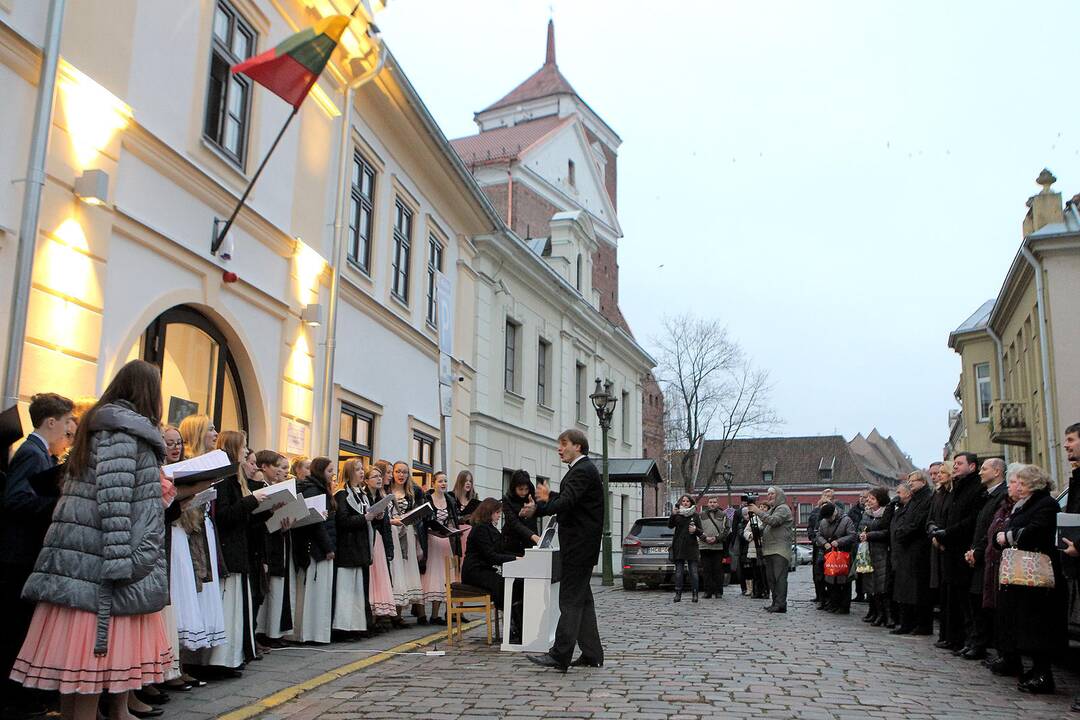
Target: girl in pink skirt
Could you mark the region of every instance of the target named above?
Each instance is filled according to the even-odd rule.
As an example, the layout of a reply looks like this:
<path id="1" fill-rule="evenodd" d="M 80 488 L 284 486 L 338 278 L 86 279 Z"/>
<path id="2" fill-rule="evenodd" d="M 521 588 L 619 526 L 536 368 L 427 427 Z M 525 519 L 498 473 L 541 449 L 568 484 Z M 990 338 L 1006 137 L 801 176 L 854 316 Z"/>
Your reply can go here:
<path id="1" fill-rule="evenodd" d="M 460 535 L 453 538 L 441 537 L 439 533 L 429 531 L 428 540 L 428 554 L 425 571 L 422 578 L 423 601 L 432 605 L 430 622 L 434 624 L 445 625 L 447 621 L 439 616 L 440 607 L 446 598 L 446 559 L 455 555 L 460 555 L 460 551 L 455 551 L 455 547 L 459 547 Z M 433 475 L 432 488 L 425 498 L 435 510 L 434 520 L 443 528 L 454 530 L 458 527 L 457 504 L 453 496 L 446 492 L 448 483 L 446 474 L 440 470 Z"/>
<path id="2" fill-rule="evenodd" d="M 373 616 L 378 625 L 385 628 L 389 624 L 390 618 L 396 617 L 397 611 L 394 600 L 385 541 L 386 524 L 385 513 L 379 513 L 369 525 L 372 545 L 372 562 L 369 573 L 368 601 Z M 383 498 L 383 474 L 376 465 L 367 470 L 365 493 L 370 507 Z"/>
<path id="3" fill-rule="evenodd" d="M 28 688 L 59 691 L 63 715 L 70 720 L 96 720 L 99 693 L 110 693 L 110 717 L 128 718 L 128 692 L 163 681 L 173 656 L 161 611 L 168 599 L 163 496 L 160 467 L 166 451 L 159 427 L 162 409 L 160 373 L 155 365 L 136 360 L 124 366 L 80 423 L 67 464 L 67 479 L 33 572 L 24 587 L 23 598 L 37 603 L 31 625 L 10 676 Z"/>

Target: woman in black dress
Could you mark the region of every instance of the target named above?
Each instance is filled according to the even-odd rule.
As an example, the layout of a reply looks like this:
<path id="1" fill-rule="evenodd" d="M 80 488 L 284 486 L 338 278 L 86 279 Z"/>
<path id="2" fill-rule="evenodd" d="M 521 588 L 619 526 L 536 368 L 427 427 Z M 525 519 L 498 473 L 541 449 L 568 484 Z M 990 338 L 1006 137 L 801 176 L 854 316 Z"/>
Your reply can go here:
<path id="1" fill-rule="evenodd" d="M 683 495 L 679 499 L 668 523 L 669 527 L 675 530 L 671 548 L 672 558 L 675 564 L 675 591 L 674 602 L 680 602 L 684 585 L 684 578 L 688 565 L 692 594 L 692 602 L 698 602 L 699 579 L 698 568 L 700 556 L 697 538 L 701 525 L 694 501 L 689 495 Z"/>
<path id="2" fill-rule="evenodd" d="M 493 498 L 488 498 L 481 502 L 472 514 L 473 530 L 468 544 L 462 569 L 462 582 L 489 592 L 496 607 L 503 607 L 503 579 L 496 571 L 503 563 L 516 560 L 517 556 L 504 552 L 500 549 L 501 543 L 501 535 L 498 526 L 502 511 L 500 502 Z"/>

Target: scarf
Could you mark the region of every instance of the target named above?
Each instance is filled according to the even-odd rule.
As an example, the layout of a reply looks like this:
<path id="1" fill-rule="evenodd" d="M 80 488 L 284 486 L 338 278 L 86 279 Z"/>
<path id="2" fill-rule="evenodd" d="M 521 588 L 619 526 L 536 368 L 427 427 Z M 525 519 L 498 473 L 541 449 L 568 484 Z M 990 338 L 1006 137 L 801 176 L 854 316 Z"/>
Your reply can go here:
<path id="1" fill-rule="evenodd" d="M 681 507 L 675 509 L 677 513 L 685 517 L 688 517 L 693 515 L 695 511 L 694 507 L 685 508 Z"/>

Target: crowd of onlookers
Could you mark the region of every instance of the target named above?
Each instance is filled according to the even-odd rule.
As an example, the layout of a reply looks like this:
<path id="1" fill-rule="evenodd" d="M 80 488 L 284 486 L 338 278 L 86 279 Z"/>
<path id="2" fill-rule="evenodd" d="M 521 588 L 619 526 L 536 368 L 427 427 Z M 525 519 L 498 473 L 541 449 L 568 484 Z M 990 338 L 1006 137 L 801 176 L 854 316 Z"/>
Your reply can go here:
<path id="1" fill-rule="evenodd" d="M 1077 605 L 1080 553 L 1068 539 L 1058 540 L 1058 511 L 1080 513 L 1080 423 L 1066 429 L 1065 447 L 1073 469 L 1063 506 L 1051 478 L 1040 467 L 993 458 L 981 460 L 968 451 L 911 473 L 896 489 L 894 497 L 884 488 L 871 489 L 845 512 L 835 501 L 831 490 L 824 491 L 808 522 L 807 533 L 814 546 L 813 571 L 817 608 L 827 613 L 849 614 L 853 598 L 866 601 L 868 608 L 863 620 L 894 635 L 937 635 L 933 646 L 963 660 L 982 663 L 993 675 L 1016 677 L 1018 691 L 1035 694 L 1055 692 L 1052 664 L 1067 648 L 1069 621 L 1080 609 Z M 1071 707 L 1080 712 L 1080 698 Z"/>
<path id="2" fill-rule="evenodd" d="M 527 472 L 516 473 L 504 500 L 477 498 L 470 471 L 460 471 L 452 490 L 443 471 L 418 481 L 408 463 L 320 457 L 290 459 L 272 449 L 254 450 L 239 429 L 218 430 L 207 415 L 188 415 L 175 427 L 162 424 L 161 379 L 156 366 L 135 360 L 122 367 L 100 398 L 77 403 L 51 392 L 33 396 L 28 409 L 33 428 L 8 462 L 3 478 L 0 548 L 0 608 L 6 625 L 0 641 L 1 713 L 3 718 L 35 717 L 58 705 L 64 718 L 125 720 L 163 715 L 170 695 L 242 675 L 247 665 L 290 645 L 351 641 L 410 625 L 444 625 L 447 580 L 460 580 L 502 599 L 502 581 L 495 568 L 539 541 L 535 493 Z M 169 479 L 163 467 L 221 450 L 228 459 L 221 476 L 195 483 Z M 326 511 L 312 522 L 275 522 L 276 513 L 298 497 Z M 15 437 L 5 438 L 3 460 Z"/>

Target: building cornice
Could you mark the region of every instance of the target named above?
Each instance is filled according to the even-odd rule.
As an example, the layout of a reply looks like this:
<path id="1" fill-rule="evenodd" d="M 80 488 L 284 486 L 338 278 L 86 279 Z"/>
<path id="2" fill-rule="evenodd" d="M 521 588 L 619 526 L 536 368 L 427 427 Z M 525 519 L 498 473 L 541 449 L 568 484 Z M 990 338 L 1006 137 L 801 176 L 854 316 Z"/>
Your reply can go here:
<path id="1" fill-rule="evenodd" d="M 32 86 L 36 87 L 40 73 L 41 59 L 41 50 L 12 27 L 0 20 L 0 65 L 7 67 Z"/>

